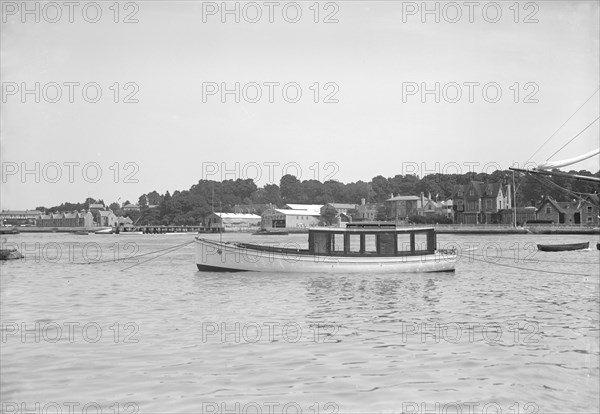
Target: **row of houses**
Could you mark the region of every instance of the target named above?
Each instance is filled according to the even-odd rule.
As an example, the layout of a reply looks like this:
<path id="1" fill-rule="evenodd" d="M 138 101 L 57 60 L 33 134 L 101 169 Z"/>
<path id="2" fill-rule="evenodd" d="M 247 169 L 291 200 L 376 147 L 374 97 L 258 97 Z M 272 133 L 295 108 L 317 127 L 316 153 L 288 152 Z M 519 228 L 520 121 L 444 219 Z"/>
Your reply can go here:
<path id="1" fill-rule="evenodd" d="M 454 205 L 452 200 L 439 201 L 432 199 L 430 194 L 426 199 L 422 192 L 419 196 L 405 196 L 399 195 L 394 197 L 392 193 L 390 198 L 385 201 L 386 212 L 388 219 L 399 222 L 408 221 L 411 216 L 440 216 L 446 218 L 452 219 L 454 214 L 453 209 Z"/>
<path id="2" fill-rule="evenodd" d="M 7 225 L 20 226 L 27 225 L 43 227 L 105 227 L 128 226 L 132 224 L 132 220 L 128 217 L 118 217 L 110 210 L 99 209 L 97 204 L 93 209 L 91 204 L 90 209 L 71 212 L 65 212 L 46 214 L 37 210 L 27 210 L 23 211 L 9 210 L 0 212 L 0 217 L 2 224 Z"/>
<path id="3" fill-rule="evenodd" d="M 323 224 L 323 217 L 326 209 L 331 208 L 335 210 L 337 224 L 352 221 L 373 221 L 377 219 L 379 210 L 385 208 L 385 219 L 407 224 L 415 216 L 448 219 L 451 223 L 476 225 L 481 224 L 498 224 L 511 225 L 515 222 L 520 225 L 528 223 L 599 226 L 598 195 L 593 195 L 582 201 L 559 202 L 547 196 L 539 206 L 518 207 L 515 211 L 512 207 L 512 186 L 499 183 L 488 183 L 472 181 L 468 184 L 457 186 L 452 199 L 439 201 L 422 193 L 418 196 L 391 195 L 384 203 L 366 203 L 363 198 L 360 204 L 331 203 L 324 205 L 289 204 L 280 209 L 270 206 L 261 206 L 262 214 L 242 213 L 213 213 L 208 221 L 208 227 L 214 231 L 221 229 L 249 229 L 261 227 L 267 229 L 288 229 L 307 228 Z M 237 211 L 255 211 L 250 204 Z"/>

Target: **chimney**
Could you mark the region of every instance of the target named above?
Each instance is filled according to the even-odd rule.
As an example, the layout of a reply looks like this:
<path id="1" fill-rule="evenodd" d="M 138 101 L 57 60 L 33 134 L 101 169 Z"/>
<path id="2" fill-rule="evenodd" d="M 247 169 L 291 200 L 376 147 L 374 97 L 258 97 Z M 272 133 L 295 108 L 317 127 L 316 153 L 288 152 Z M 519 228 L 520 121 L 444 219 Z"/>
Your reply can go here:
<path id="1" fill-rule="evenodd" d="M 366 202 L 365 198 L 361 198 L 361 205 L 363 205 L 364 206 Z"/>
<path id="2" fill-rule="evenodd" d="M 425 206 L 424 205 L 424 194 L 422 191 L 420 194 L 421 203 L 421 207 Z"/>

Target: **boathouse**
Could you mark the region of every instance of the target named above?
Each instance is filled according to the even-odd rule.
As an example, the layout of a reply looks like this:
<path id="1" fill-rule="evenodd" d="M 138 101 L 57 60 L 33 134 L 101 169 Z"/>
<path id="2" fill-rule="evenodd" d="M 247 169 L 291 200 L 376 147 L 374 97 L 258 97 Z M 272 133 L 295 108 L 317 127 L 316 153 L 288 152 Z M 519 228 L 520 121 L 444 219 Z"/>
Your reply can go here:
<path id="1" fill-rule="evenodd" d="M 311 210 L 279 209 L 270 208 L 262 213 L 261 227 L 266 229 L 277 228 L 286 228 L 290 229 L 295 228 L 307 228 L 319 225 L 320 215 L 319 211 Z"/>
<path id="2" fill-rule="evenodd" d="M 219 212 L 217 213 L 212 213 L 207 216 L 205 220 L 205 226 L 208 231 L 212 232 L 256 230 L 260 225 L 262 217 L 255 214 L 233 213 L 223 213 Z"/>

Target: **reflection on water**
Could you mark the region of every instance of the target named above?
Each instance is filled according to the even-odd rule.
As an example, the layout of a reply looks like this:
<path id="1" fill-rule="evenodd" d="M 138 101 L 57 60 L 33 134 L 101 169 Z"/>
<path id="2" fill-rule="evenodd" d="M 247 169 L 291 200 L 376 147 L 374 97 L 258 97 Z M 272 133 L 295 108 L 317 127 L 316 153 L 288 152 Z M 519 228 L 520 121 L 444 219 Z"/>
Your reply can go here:
<path id="1" fill-rule="evenodd" d="M 81 406 L 93 402 L 108 412 L 118 402 L 121 412 L 132 412 L 130 402 L 142 412 L 221 412 L 225 409 L 250 412 L 255 403 L 266 412 L 299 406 L 303 412 L 421 412 L 425 409 L 452 412 L 451 404 L 462 404 L 462 410 L 496 406 L 505 412 L 594 412 L 598 411 L 599 321 L 598 251 L 547 253 L 529 251 L 528 243 L 576 242 L 582 236 L 440 236 L 440 243 L 479 244 L 476 254 L 492 244 L 501 248 L 501 260 L 477 261 L 462 257 L 455 273 L 384 275 L 339 275 L 236 273 L 224 274 L 196 272 L 192 246 L 121 271 L 135 263 L 130 254 L 133 247 L 139 255 L 182 243 L 193 236 L 119 236 L 23 235 L 11 236 L 10 242 L 25 244 L 26 261 L 1 263 L 1 398 L 5 412 L 15 403 L 79 402 Z M 108 262 L 84 264 L 91 255 L 93 243 Z M 305 234 L 268 240 L 305 244 Z M 58 261 L 47 247 L 52 243 L 62 247 L 64 253 Z M 249 234 L 223 236 L 240 241 L 254 240 Z M 127 263 L 109 261 L 113 257 L 128 258 Z M 65 246 L 76 242 L 69 256 Z M 523 263 L 523 256 L 539 261 Z"/>

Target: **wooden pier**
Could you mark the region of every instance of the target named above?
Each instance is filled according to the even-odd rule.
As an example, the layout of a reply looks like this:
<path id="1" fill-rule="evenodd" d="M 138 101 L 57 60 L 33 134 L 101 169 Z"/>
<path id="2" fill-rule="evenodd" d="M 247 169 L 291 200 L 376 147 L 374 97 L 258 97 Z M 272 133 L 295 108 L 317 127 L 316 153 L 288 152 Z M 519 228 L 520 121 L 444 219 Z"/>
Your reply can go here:
<path id="1" fill-rule="evenodd" d="M 171 225 L 167 226 L 146 225 L 144 226 L 137 226 L 122 228 L 118 230 L 123 233 L 132 232 L 141 232 L 144 234 L 154 234 L 177 233 L 190 233 L 207 232 L 206 228 L 203 226 L 175 226 Z"/>

